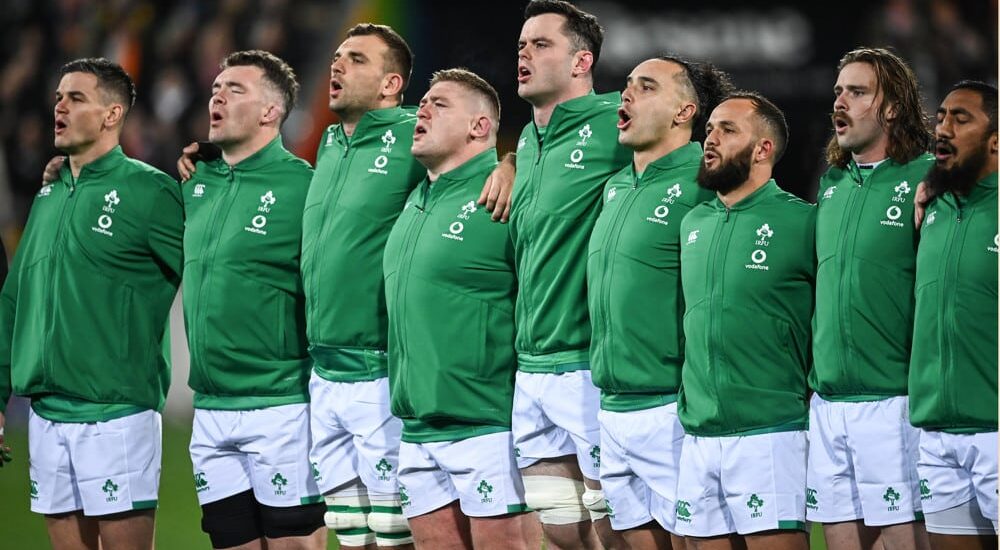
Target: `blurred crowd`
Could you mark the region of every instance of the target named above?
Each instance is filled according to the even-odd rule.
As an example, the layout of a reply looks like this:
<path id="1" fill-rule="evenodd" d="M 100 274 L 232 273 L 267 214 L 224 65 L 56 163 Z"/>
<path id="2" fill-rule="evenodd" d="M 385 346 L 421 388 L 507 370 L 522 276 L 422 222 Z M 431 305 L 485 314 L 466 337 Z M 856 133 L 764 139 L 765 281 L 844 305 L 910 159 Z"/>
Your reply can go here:
<path id="1" fill-rule="evenodd" d="M 299 73 L 304 92 L 299 104 L 310 101 L 309 91 L 322 92 L 332 45 L 338 42 L 351 14 L 364 17 L 389 9 L 424 12 L 423 23 L 434 22 L 435 29 L 411 27 L 403 34 L 412 44 L 420 38 L 413 34 L 469 34 L 480 40 L 500 40 L 495 54 L 513 67 L 513 29 L 485 29 L 448 15 L 468 10 L 445 1 L 325 0 L 5 0 L 0 18 L 0 120 L 0 232 L 12 253 L 46 162 L 55 152 L 51 144 L 52 105 L 59 67 L 68 60 L 88 56 L 106 56 L 121 63 L 137 82 L 139 98 L 121 141 L 128 154 L 172 173 L 181 146 L 207 134 L 206 106 L 218 63 L 230 51 L 261 47 L 286 59 Z M 979 78 L 995 83 L 997 58 L 997 0 L 884 0 L 880 2 L 841 2 L 831 9 L 856 10 L 858 25 L 852 28 L 823 28 L 821 17 L 813 15 L 817 40 L 837 42 L 840 53 L 860 44 L 892 46 L 911 63 L 921 81 L 929 105 L 936 105 L 941 91 L 960 78 Z M 811 158 L 785 161 L 786 166 L 816 167 L 816 151 L 828 137 L 829 127 L 823 120 L 798 127 L 794 104 L 787 107 L 793 133 L 809 145 L 796 153 Z M 293 138 L 292 149 L 310 159 L 320 127 L 329 122 L 303 108 L 285 127 L 286 139 Z M 418 52 L 419 67 L 437 69 L 454 60 L 458 52 L 436 48 L 429 52 Z M 519 10 L 521 6 L 506 2 L 478 8 L 487 19 L 491 10 Z M 420 87 L 429 75 L 416 74 L 407 100 L 420 96 Z M 522 120 L 503 126 L 504 134 L 517 133 Z M 834 74 L 835 60 L 819 60 Z M 798 177 L 805 181 L 815 176 L 810 169 Z M 504 109 L 515 101 L 517 97 L 504 97 Z M 586 6 L 600 16 L 600 5 Z M 704 9 L 696 1 L 691 8 Z"/>
<path id="2" fill-rule="evenodd" d="M 96 2 L 81 0 L 6 0 L 0 18 L 4 33 L 0 33 L 0 141 L 3 147 L 0 162 L 0 227 L 8 244 L 17 240 L 17 229 L 25 220 L 45 163 L 54 153 L 51 136 L 53 96 L 60 66 L 73 58 L 102 55 L 121 63 L 137 83 L 138 99 L 121 139 L 127 153 L 176 175 L 174 165 L 180 149 L 195 138 L 207 136 L 206 107 L 210 89 L 221 59 L 232 50 L 256 48 L 272 51 L 297 68 L 311 63 L 324 72 L 328 61 L 326 37 L 338 3 L 296 0 L 223 0 L 216 2 L 192 0 L 115 0 Z"/>

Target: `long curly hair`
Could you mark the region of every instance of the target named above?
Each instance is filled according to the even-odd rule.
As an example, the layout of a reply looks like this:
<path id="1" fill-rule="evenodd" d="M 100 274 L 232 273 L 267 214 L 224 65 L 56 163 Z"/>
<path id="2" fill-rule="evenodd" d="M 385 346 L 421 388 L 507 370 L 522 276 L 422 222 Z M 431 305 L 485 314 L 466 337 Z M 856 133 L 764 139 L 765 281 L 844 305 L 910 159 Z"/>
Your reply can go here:
<path id="1" fill-rule="evenodd" d="M 898 163 L 907 163 L 928 150 L 933 138 L 928 123 L 929 119 L 922 106 L 918 82 L 911 68 L 899 57 L 887 49 L 861 47 L 847 53 L 839 62 L 838 72 L 848 64 L 862 62 L 871 66 L 876 75 L 876 93 L 881 92 L 882 98 L 877 117 L 879 124 L 886 129 L 889 137 L 887 151 L 888 156 Z M 842 150 L 833 134 L 828 142 L 826 150 L 827 163 L 834 166 L 845 167 L 851 158 L 850 152 Z M 895 116 L 891 121 L 886 118 L 889 105 L 894 107 Z"/>

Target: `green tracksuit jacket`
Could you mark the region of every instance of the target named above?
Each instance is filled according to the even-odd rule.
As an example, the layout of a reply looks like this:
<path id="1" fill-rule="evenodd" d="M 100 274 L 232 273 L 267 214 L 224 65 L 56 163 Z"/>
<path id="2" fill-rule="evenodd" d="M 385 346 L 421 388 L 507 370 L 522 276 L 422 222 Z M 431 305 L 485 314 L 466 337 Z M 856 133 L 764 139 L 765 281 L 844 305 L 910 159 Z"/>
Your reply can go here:
<path id="1" fill-rule="evenodd" d="M 683 293 L 686 306 L 683 328 L 686 337 L 685 358 L 678 401 L 678 416 L 688 434 L 703 436 L 729 436 L 806 429 L 808 416 L 806 376 L 810 365 L 810 320 L 813 308 L 815 263 L 815 207 L 785 192 L 772 180 L 728 209 L 717 199 L 696 207 L 681 221 L 681 265 Z"/>
<path id="2" fill-rule="evenodd" d="M 171 304 L 180 281 L 184 216 L 179 186 L 169 176 L 142 162 L 126 157 L 118 147 L 83 167 L 75 182 L 66 163 L 57 181 L 42 188 L 36 196 L 25 232 L 0 297 L 0 412 L 12 392 L 32 398 L 36 412 L 50 420 L 64 422 L 99 422 L 146 409 L 161 409 L 170 383 L 170 369 L 160 350 Z"/>
<path id="3" fill-rule="evenodd" d="M 496 149 L 489 149 L 430 183 L 425 179 L 413 192 L 391 232 L 385 249 L 384 270 L 389 321 L 389 367 L 391 411 L 403 421 L 402 439 L 409 442 L 452 441 L 510 429 L 516 359 L 514 348 L 514 306 L 516 286 L 512 245 L 506 224 L 493 223 L 488 212 L 475 204 L 485 179 L 497 165 Z"/>
<path id="4" fill-rule="evenodd" d="M 832 167 L 821 179 L 817 207 L 816 250 L 818 260 L 816 307 L 813 319 L 813 349 L 814 365 L 809 378 L 811 388 L 827 400 L 842 401 L 876 400 L 906 394 L 914 308 L 913 287 L 916 256 L 917 232 L 913 225 L 913 195 L 933 161 L 933 157 L 925 154 L 902 166 L 889 159 L 882 161 L 864 181 L 853 161 L 845 168 Z"/>
<path id="5" fill-rule="evenodd" d="M 370 111 L 363 116 L 351 137 L 347 137 L 340 125 L 330 126 L 319 146 L 316 169 L 309 191 L 303 216 L 302 278 L 306 293 L 307 331 L 315 372 L 329 381 L 355 381 L 372 380 L 387 376 L 387 323 L 382 261 L 386 239 L 409 194 L 427 172 L 410 154 L 416 117 L 413 109 L 397 107 Z"/>
<path id="6" fill-rule="evenodd" d="M 517 309 L 517 344 L 519 369 L 528 372 L 567 372 L 589 368 L 591 328 L 587 308 L 586 283 L 586 255 L 591 231 L 599 213 L 604 185 L 608 178 L 629 163 L 632 153 L 617 143 L 617 114 L 621 94 L 611 93 L 600 95 L 590 94 L 561 103 L 555 109 L 543 134 L 532 122 L 525 126 L 518 143 L 517 164 L 510 221 L 520 286 Z"/>
<path id="7" fill-rule="evenodd" d="M 684 352 L 682 321 L 684 305 L 680 284 L 680 222 L 694 206 L 714 198 L 714 194 L 699 187 L 696 178 L 702 156 L 701 144 L 692 142 L 649 164 L 640 177 L 631 164 L 610 179 L 605 187 L 603 208 L 594 227 L 589 246 L 587 288 L 592 328 L 591 365 L 594 384 L 601 389 L 601 408 L 621 412 L 645 409 L 674 402 L 680 383 Z"/>
<path id="8" fill-rule="evenodd" d="M 928 206 L 922 228 L 916 268 L 916 310 L 909 376 L 909 406 L 911 423 L 920 428 L 957 433 L 996 432 L 998 425 L 998 254 L 1000 247 L 997 207 L 997 172 L 979 181 L 968 197 L 958 199 L 951 193 L 940 196 Z"/>
<path id="9" fill-rule="evenodd" d="M 309 401 L 307 388 L 310 368 L 305 332 L 304 298 L 299 271 L 303 205 L 312 173 L 308 164 L 284 149 L 280 136 L 260 150 L 231 168 L 223 159 L 198 164 L 195 176 L 184 185 L 184 199 L 187 222 L 184 238 L 185 259 L 183 292 L 185 317 L 191 360 L 189 384 L 195 392 L 195 407 L 207 409 L 245 410 Z"/>

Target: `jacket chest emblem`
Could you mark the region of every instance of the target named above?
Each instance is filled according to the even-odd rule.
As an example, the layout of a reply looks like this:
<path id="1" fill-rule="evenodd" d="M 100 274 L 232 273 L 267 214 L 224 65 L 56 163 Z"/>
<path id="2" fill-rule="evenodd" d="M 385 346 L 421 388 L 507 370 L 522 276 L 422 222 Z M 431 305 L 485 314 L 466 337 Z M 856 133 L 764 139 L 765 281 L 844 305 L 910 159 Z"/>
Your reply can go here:
<path id="1" fill-rule="evenodd" d="M 770 240 L 773 236 L 774 232 L 769 223 L 765 223 L 755 231 L 756 240 L 754 240 L 755 250 L 751 253 L 750 258 L 751 263 L 745 264 L 745 269 L 766 271 L 770 268 L 766 263 L 767 257 L 767 253 L 765 249 L 769 246 Z"/>
<path id="2" fill-rule="evenodd" d="M 380 154 L 374 159 L 373 164 L 367 171 L 371 173 L 382 175 L 388 175 L 386 168 L 389 162 L 388 154 L 391 154 L 393 146 L 396 142 L 396 138 L 390 128 L 385 132 L 381 138 L 383 145 L 379 150 Z"/>
<path id="3" fill-rule="evenodd" d="M 591 129 L 591 125 L 587 122 L 577 133 L 580 139 L 575 143 L 576 147 L 570 153 L 568 163 L 564 164 L 564 167 L 569 169 L 584 170 L 586 165 L 581 164 L 585 155 L 584 149 L 588 146 L 588 140 L 592 137 L 593 133 Z"/>
<path id="4" fill-rule="evenodd" d="M 460 213 L 456 217 L 457 219 L 450 224 L 447 231 L 442 233 L 441 236 L 448 239 L 455 240 L 460 242 L 465 241 L 461 234 L 464 232 L 464 224 L 462 220 L 467 221 L 470 219 L 470 215 L 478 210 L 475 201 L 470 201 L 462 205 Z"/>
<path id="5" fill-rule="evenodd" d="M 658 205 L 654 208 L 651 216 L 645 218 L 647 222 L 663 225 L 668 225 L 669 223 L 667 219 L 669 215 L 670 211 L 669 207 L 673 205 L 676 199 L 682 195 L 682 191 L 679 182 L 670 187 Z"/>
<path id="6" fill-rule="evenodd" d="M 885 213 L 885 218 L 879 222 L 884 226 L 903 228 L 905 225 L 900 219 L 903 213 L 902 209 L 897 205 L 909 201 L 908 195 L 913 191 L 907 181 L 903 181 L 893 188 L 894 193 L 891 199 L 891 203 Z"/>
<path id="7" fill-rule="evenodd" d="M 271 208 L 277 201 L 273 191 L 269 190 L 260 197 L 260 204 L 257 209 L 257 214 L 252 217 L 249 225 L 244 227 L 245 231 L 261 235 L 267 235 L 267 231 L 265 228 L 268 222 L 267 215 L 271 214 Z"/>
<path id="8" fill-rule="evenodd" d="M 114 220 L 113 216 L 116 212 L 116 208 L 121 202 L 116 189 L 113 189 L 104 196 L 104 205 L 101 209 L 102 213 L 97 218 L 97 225 L 92 227 L 93 231 L 112 238 L 114 234 L 111 230 Z"/>

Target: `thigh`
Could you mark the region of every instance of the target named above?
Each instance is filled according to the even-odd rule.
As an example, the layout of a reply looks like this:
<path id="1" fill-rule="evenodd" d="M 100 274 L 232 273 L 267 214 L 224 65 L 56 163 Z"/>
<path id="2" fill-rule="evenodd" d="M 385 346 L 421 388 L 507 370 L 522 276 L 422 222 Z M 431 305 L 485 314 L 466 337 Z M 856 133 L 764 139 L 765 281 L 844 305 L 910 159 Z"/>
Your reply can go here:
<path id="1" fill-rule="evenodd" d="M 601 451 L 600 444 L 600 425 L 597 418 L 600 402 L 600 390 L 593 385 L 590 370 L 582 370 L 566 373 L 548 375 L 545 390 L 544 411 L 554 424 L 567 433 L 572 441 L 583 476 L 592 480 L 598 480 L 600 476 Z"/>
<path id="2" fill-rule="evenodd" d="M 722 489 L 722 438 L 701 437 L 686 435 L 684 439 L 680 462 L 678 488 L 675 515 L 675 529 L 679 535 L 704 538 L 724 536 L 736 532 L 736 527 L 726 505 Z"/>
<path id="3" fill-rule="evenodd" d="M 634 449 L 628 448 L 630 423 L 634 421 L 634 413 L 622 413 L 601 410 L 598 414 L 601 430 L 601 485 L 606 501 L 612 528 L 616 530 L 626 530 L 648 523 L 653 519 L 650 513 L 650 489 L 631 467 L 630 462 Z"/>
<path id="4" fill-rule="evenodd" d="M 346 392 L 339 391 L 346 384 L 328 381 L 313 372 L 309 382 L 310 400 L 310 427 L 311 443 L 309 457 L 315 479 L 320 491 L 326 493 L 343 485 L 357 478 L 358 459 L 353 440 L 354 436 L 346 427 L 339 414 L 344 405 L 343 400 Z"/>
<path id="5" fill-rule="evenodd" d="M 383 378 L 375 381 L 356 383 L 354 389 L 356 393 L 350 409 L 343 414 L 348 431 L 352 434 L 354 447 L 357 458 L 357 470 L 362 480 L 369 490 L 385 494 L 394 494 L 397 490 L 397 476 L 399 465 L 399 450 L 402 428 L 402 422 L 391 414 L 387 379 Z"/>
<path id="6" fill-rule="evenodd" d="M 863 514 L 851 453 L 848 442 L 844 403 L 827 401 L 815 394 L 811 398 L 810 407 L 806 507 L 807 518 L 811 521 L 825 523 L 839 523 L 860 519 Z"/>
<path id="7" fill-rule="evenodd" d="M 636 434 L 630 439 L 628 448 L 633 468 L 639 477 L 650 490 L 650 513 L 663 528 L 673 532 L 675 528 L 675 512 L 681 453 L 685 434 L 677 415 L 677 404 L 673 403 L 640 412 L 634 423 Z"/>
<path id="8" fill-rule="evenodd" d="M 44 514 L 62 514 L 83 509 L 83 503 L 77 484 L 70 457 L 70 450 L 65 437 L 61 432 L 61 425 L 42 418 L 29 409 L 29 483 L 30 509 L 34 512 Z"/>
<path id="9" fill-rule="evenodd" d="M 409 519 L 409 523 L 416 547 L 440 550 L 472 550 L 474 547 L 468 518 L 461 513 L 457 501 Z"/>
<path id="10" fill-rule="evenodd" d="M 469 517 L 494 517 L 527 511 L 522 480 L 514 457 L 512 436 L 510 432 L 501 432 L 473 437 L 455 442 L 428 445 L 435 460 L 446 473 L 459 496 L 462 512 Z"/>
<path id="11" fill-rule="evenodd" d="M 252 489 L 250 462 L 239 449 L 231 436 L 235 429 L 239 420 L 239 412 L 201 409 L 195 409 L 189 450 L 192 463 L 194 484 L 199 504 L 203 505 L 221 500 Z"/>
<path id="12" fill-rule="evenodd" d="M 238 431 L 239 447 L 248 459 L 255 498 L 262 504 L 278 508 L 321 502 L 322 496 L 316 483 L 308 457 L 310 445 L 308 404 L 291 404 L 250 411 L 243 411 L 240 427 Z"/>
<path id="13" fill-rule="evenodd" d="M 86 515 L 96 516 L 141 510 L 148 510 L 156 507 L 161 461 L 161 433 L 160 414 L 154 411 L 143 412 L 108 421 L 72 426 L 73 435 L 68 438 L 72 463 Z"/>
<path id="14" fill-rule="evenodd" d="M 998 484 L 998 445 L 997 432 L 985 432 L 968 436 L 970 450 L 968 455 L 972 455 L 967 462 L 979 507 L 985 517 L 995 523 L 998 521 L 998 500 L 997 496 Z"/>
<path id="15" fill-rule="evenodd" d="M 546 387 L 546 377 L 554 375 L 535 373 L 525 373 L 520 371 L 516 373 L 512 415 L 512 430 L 518 467 L 522 469 L 527 468 L 540 460 L 572 455 L 576 453 L 576 448 L 566 431 L 559 427 L 547 416 L 542 404 Z"/>
<path id="16" fill-rule="evenodd" d="M 854 403 L 847 404 L 848 418 L 847 425 L 849 444 L 854 460 L 857 483 L 862 505 L 864 521 L 868 526 L 885 526 L 915 521 L 921 514 L 921 496 L 919 479 L 916 468 L 919 451 L 919 431 L 909 423 L 907 397 L 895 397 L 874 402 Z"/>
<path id="17" fill-rule="evenodd" d="M 938 512 L 952 508 L 972 500 L 975 496 L 970 472 L 966 471 L 959 462 L 957 451 L 953 445 L 954 439 L 942 432 L 924 430 L 920 429 L 919 457 L 917 465 L 922 495 L 922 506 L 924 514 Z"/>
<path id="18" fill-rule="evenodd" d="M 403 513 L 408 519 L 427 514 L 460 498 L 448 476 L 439 465 L 424 444 L 402 442 L 400 446 L 400 467 L 398 477 L 400 501 Z"/>
<path id="19" fill-rule="evenodd" d="M 807 435 L 804 430 L 724 438 L 722 453 L 722 485 L 727 505 L 739 534 L 743 535 L 774 530 L 805 530 L 805 504 L 807 445 Z"/>

